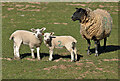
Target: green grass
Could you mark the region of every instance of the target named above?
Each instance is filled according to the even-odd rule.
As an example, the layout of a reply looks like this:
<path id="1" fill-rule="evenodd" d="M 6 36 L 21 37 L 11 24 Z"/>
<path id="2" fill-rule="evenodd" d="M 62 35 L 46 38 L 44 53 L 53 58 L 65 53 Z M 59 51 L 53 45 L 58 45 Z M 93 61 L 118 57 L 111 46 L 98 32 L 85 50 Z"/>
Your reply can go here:
<path id="1" fill-rule="evenodd" d="M 27 56 L 20 60 L 9 60 L 3 59 L 2 62 L 2 78 L 5 79 L 83 79 L 81 78 L 88 79 L 118 79 L 118 61 L 113 61 L 114 59 L 118 59 L 118 48 L 120 48 L 118 44 L 118 10 L 118 3 L 78 3 L 80 2 L 72 3 L 68 3 L 64 2 L 58 3 L 41 3 L 39 4 L 18 2 L 16 3 L 10 3 L 4 2 L 6 3 L 2 3 L 2 54 L 2 58 L 13 58 L 13 41 L 9 40 L 10 35 L 16 30 L 29 30 L 32 28 L 40 28 L 45 27 L 48 29 L 44 32 L 55 32 L 55 35 L 68 35 L 72 36 L 78 41 L 77 46 L 77 52 L 80 58 L 80 60 L 76 62 L 70 62 L 70 54 L 67 50 L 63 49 L 55 49 L 54 52 L 54 58 L 59 57 L 59 58 L 54 60 L 54 61 L 48 61 L 49 56 L 48 55 L 48 48 L 42 42 L 41 49 L 41 54 L 45 53 L 45 55 L 42 55 L 42 60 L 38 61 L 37 62 L 37 58 L 34 62 L 27 59 L 31 59 L 31 56 Z M 87 42 L 81 36 L 79 32 L 80 30 L 79 22 L 78 21 L 74 22 L 71 20 L 71 16 L 75 11 L 76 6 L 77 7 L 81 7 L 85 8 L 88 7 L 92 9 L 102 8 L 103 9 L 107 10 L 111 15 L 113 19 L 113 25 L 111 34 L 107 42 L 107 46 L 106 52 L 102 52 L 99 57 L 95 57 L 94 54 L 87 56 Z M 28 46 L 24 45 L 22 45 L 20 49 L 20 55 L 24 55 L 28 53 L 30 54 L 30 50 Z M 91 48 L 93 52 L 94 50 L 94 43 L 92 40 L 92 44 Z M 72 4 L 83 4 L 86 6 L 78 5 L 69 5 Z M 36 10 L 38 9 L 41 11 L 28 11 L 31 10 Z M 105 59 L 109 59 L 108 60 L 112 59 L 112 61 L 105 61 Z M 24 5 L 20 7 L 15 5 Z M 100 44 L 103 45 L 103 39 Z M 12 8 L 14 9 L 9 10 L 7 9 Z M 62 24 L 53 24 L 55 23 L 60 23 Z M 100 5 L 104 6 L 105 7 L 100 7 Z M 66 25 L 62 23 L 68 23 Z M 19 9 L 23 9 L 22 11 Z M 80 55 L 82 56 L 84 57 L 80 57 Z M 58 62 L 55 61 L 59 60 Z"/>

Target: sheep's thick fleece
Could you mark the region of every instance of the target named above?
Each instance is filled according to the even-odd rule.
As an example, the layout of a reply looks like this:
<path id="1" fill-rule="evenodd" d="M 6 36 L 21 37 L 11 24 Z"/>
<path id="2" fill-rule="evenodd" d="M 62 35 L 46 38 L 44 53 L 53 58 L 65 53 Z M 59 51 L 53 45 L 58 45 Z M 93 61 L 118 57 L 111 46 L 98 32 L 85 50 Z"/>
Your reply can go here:
<path id="1" fill-rule="evenodd" d="M 22 41 L 23 44 L 28 44 L 30 47 L 31 48 L 35 47 L 33 46 L 39 47 L 42 42 L 42 37 L 38 39 L 39 38 L 36 38 L 34 34 L 32 33 L 34 32 L 30 32 L 25 30 L 19 30 L 15 31 L 10 37 L 10 41 L 12 38 L 16 38 L 14 40 L 17 42 L 18 40 L 18 42 L 21 41 Z M 17 43 L 16 43 L 16 44 L 17 44 Z"/>
<path id="2" fill-rule="evenodd" d="M 69 47 L 71 48 L 72 44 L 74 42 L 76 43 L 77 42 L 76 39 L 73 38 L 72 36 L 53 36 L 54 38 L 53 37 L 51 42 L 52 45 L 52 47 L 55 47 L 55 48 L 62 48 L 65 47 L 67 45 L 67 46 L 70 45 Z M 71 45 L 70 45 L 71 44 Z"/>
<path id="3" fill-rule="evenodd" d="M 90 11 L 91 12 L 87 15 L 90 15 L 86 18 L 86 22 L 87 20 L 88 22 L 81 23 L 80 26 L 81 24 L 80 31 L 80 32 L 84 39 L 85 36 L 87 39 L 92 39 L 94 35 L 98 41 L 99 40 L 100 40 L 104 38 L 109 36 L 111 31 L 112 25 L 112 19 L 110 15 L 107 11 L 100 9 L 96 9 L 98 10 Z"/>

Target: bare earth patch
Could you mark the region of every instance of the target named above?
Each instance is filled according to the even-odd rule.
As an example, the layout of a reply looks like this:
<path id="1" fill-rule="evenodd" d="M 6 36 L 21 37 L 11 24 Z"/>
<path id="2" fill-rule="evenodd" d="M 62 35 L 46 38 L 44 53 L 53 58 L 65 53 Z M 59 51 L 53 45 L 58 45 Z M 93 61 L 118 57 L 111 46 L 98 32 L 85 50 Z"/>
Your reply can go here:
<path id="1" fill-rule="evenodd" d="M 62 61 L 67 62 L 71 62 L 70 58 L 69 60 L 65 60 L 65 59 L 60 58 L 56 60 L 53 61 L 57 62 Z"/>
<path id="2" fill-rule="evenodd" d="M 27 2 L 29 3 L 36 4 L 40 4 L 40 2 Z"/>
<path id="3" fill-rule="evenodd" d="M 68 5 L 79 6 L 83 6 L 83 7 L 87 5 L 85 4 L 65 4 Z"/>
<path id="4" fill-rule="evenodd" d="M 120 61 L 120 59 L 105 59 L 102 61 Z"/>
<path id="5" fill-rule="evenodd" d="M 76 62 L 76 65 L 81 66 L 84 64 L 82 63 Z"/>
<path id="6" fill-rule="evenodd" d="M 36 61 L 36 59 L 26 58 L 24 59 L 31 61 Z"/>
<path id="7" fill-rule="evenodd" d="M 66 69 L 66 68 L 71 66 L 68 65 L 64 66 L 66 65 L 61 65 L 57 66 L 55 65 L 47 68 L 42 69 L 44 70 L 48 70 L 48 71 L 52 69 Z"/>
<path id="8" fill-rule="evenodd" d="M 4 59 L 10 61 L 14 59 L 10 58 L 0 58 L 1 60 Z"/>
<path id="9" fill-rule="evenodd" d="M 9 11 L 15 9 L 13 8 L 8 8 Z"/>
<path id="10" fill-rule="evenodd" d="M 67 25 L 69 23 L 61 23 L 55 22 L 53 23 L 47 23 L 50 24 L 60 24 Z"/>
<path id="11" fill-rule="evenodd" d="M 102 68 L 95 68 L 98 70 L 102 71 L 104 69 Z"/>

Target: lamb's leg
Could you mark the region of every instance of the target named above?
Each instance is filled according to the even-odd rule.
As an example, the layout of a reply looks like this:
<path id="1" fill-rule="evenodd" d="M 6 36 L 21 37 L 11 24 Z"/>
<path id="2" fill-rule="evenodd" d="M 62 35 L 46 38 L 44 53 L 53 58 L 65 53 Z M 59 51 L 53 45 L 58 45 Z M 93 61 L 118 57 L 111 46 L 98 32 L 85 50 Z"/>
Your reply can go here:
<path id="1" fill-rule="evenodd" d="M 49 50 L 50 58 L 49 56 L 49 61 L 52 61 L 53 57 L 52 58 L 53 50 L 51 49 Z"/>
<path id="2" fill-rule="evenodd" d="M 95 42 L 95 56 L 98 56 L 99 52 L 98 54 L 99 48 L 99 41 L 97 39 Z"/>
<path id="3" fill-rule="evenodd" d="M 90 53 L 90 48 L 91 44 L 90 39 L 87 39 L 88 47 L 87 55 L 90 55 L 91 51 Z"/>
<path id="4" fill-rule="evenodd" d="M 31 48 L 31 54 L 32 58 L 35 58 L 34 54 L 34 50 L 35 49 Z"/>
<path id="5" fill-rule="evenodd" d="M 14 51 L 14 59 L 16 56 L 16 47 L 15 42 L 13 47 Z"/>
<path id="6" fill-rule="evenodd" d="M 40 59 L 40 52 L 39 54 L 40 47 L 37 47 L 37 57 L 39 61 Z"/>
<path id="7" fill-rule="evenodd" d="M 14 57 L 14 59 L 20 59 L 19 50 L 20 46 L 15 46 L 15 51 L 14 52 L 16 53 Z"/>
<path id="8" fill-rule="evenodd" d="M 74 50 L 75 57 L 75 61 L 77 61 L 77 51 L 76 46 Z"/>
<path id="9" fill-rule="evenodd" d="M 74 62 L 75 61 L 74 56 L 74 51 L 72 50 L 70 50 L 71 56 L 71 62 Z"/>
<path id="10" fill-rule="evenodd" d="M 106 44 L 107 38 L 104 38 L 104 45 L 103 49 L 105 50 L 106 48 Z"/>

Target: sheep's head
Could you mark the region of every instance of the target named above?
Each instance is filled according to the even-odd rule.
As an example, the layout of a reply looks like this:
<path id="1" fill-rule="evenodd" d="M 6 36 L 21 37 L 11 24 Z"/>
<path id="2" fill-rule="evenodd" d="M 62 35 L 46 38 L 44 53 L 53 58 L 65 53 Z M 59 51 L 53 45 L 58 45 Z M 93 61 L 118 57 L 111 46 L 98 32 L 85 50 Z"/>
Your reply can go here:
<path id="1" fill-rule="evenodd" d="M 52 33 L 43 33 L 44 39 L 46 42 L 50 41 L 54 33 L 55 32 L 50 32 Z"/>
<path id="2" fill-rule="evenodd" d="M 84 9 L 80 8 L 76 8 L 76 12 L 74 12 L 74 14 L 72 16 L 72 20 L 74 21 L 79 20 L 81 22 L 85 17 L 86 15 L 87 17 L 87 11 Z"/>
<path id="3" fill-rule="evenodd" d="M 46 30 L 46 28 L 42 27 L 44 28 L 38 29 L 36 29 L 32 28 L 31 30 L 36 37 L 39 38 L 42 36 L 42 32 Z"/>

